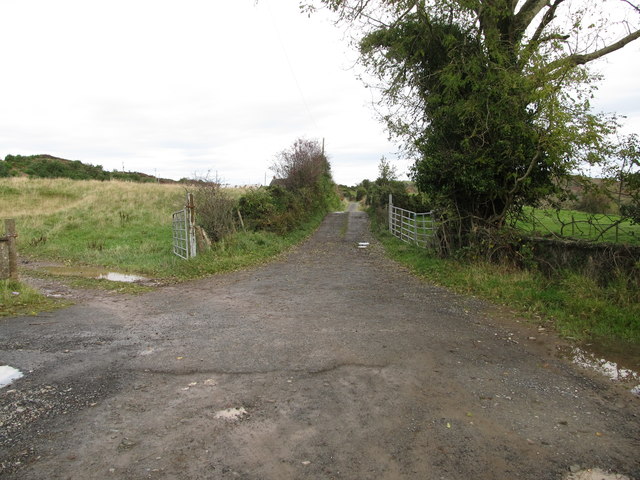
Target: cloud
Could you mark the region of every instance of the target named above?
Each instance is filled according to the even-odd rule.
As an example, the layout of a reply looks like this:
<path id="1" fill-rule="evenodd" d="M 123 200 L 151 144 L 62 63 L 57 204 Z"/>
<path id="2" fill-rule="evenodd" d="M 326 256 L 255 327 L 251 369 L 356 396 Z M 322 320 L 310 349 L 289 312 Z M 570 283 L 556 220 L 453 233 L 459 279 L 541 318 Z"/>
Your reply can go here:
<path id="1" fill-rule="evenodd" d="M 373 114 L 370 95 L 351 68 L 355 57 L 338 29 L 320 13 L 309 18 L 300 14 L 296 2 L 237 0 L 231 2 L 188 0 L 178 3 L 166 0 L 115 0 L 99 3 L 82 0 L 25 0 L 0 2 L 0 15 L 5 21 L 0 32 L 0 44 L 12 47 L 0 49 L 3 88 L 0 92 L 0 155 L 47 153 L 115 169 L 135 170 L 176 179 L 212 171 L 231 184 L 261 183 L 270 178 L 269 166 L 275 154 L 299 137 L 325 139 L 336 182 L 350 184 L 377 177 L 377 163 L 382 155 L 397 163 L 399 172 L 406 173 L 410 161 L 394 160 L 397 149 Z M 615 73 L 607 78 L 614 84 L 603 87 L 598 106 L 629 113 L 637 123 L 640 102 L 635 73 L 629 74 L 629 57 L 623 55 L 602 67 Z"/>

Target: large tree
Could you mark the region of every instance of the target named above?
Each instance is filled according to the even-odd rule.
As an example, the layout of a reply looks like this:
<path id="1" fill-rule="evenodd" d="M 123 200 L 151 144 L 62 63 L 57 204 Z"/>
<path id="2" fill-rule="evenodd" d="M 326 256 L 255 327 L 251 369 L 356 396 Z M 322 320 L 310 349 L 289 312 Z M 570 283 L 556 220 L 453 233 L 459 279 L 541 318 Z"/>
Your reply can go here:
<path id="1" fill-rule="evenodd" d="M 397 136 L 416 160 L 413 172 L 419 188 L 429 194 L 454 225 L 462 242 L 472 241 L 474 231 L 498 228 L 524 205 L 561 193 L 563 179 L 583 160 L 596 161 L 604 140 L 614 127 L 613 119 L 590 112 L 592 81 L 598 78 L 587 70 L 587 64 L 625 46 L 640 36 L 636 23 L 640 18 L 640 8 L 629 0 L 317 0 L 339 14 L 341 20 L 357 26 L 361 61 L 380 87 L 383 116 L 391 133 Z M 612 18 L 609 14 L 614 7 L 618 17 Z"/>

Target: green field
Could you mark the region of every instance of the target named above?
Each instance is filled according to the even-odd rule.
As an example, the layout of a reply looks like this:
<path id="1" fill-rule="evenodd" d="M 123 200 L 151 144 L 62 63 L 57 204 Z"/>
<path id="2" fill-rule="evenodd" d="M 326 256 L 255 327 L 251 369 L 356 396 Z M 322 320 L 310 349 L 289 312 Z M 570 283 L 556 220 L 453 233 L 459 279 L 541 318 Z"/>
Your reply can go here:
<path id="1" fill-rule="evenodd" d="M 640 225 L 627 220 L 622 221 L 618 215 L 593 214 L 572 210 L 534 209 L 526 206 L 521 217 L 516 223 L 516 227 L 529 234 L 533 233 L 542 236 L 551 235 L 582 240 L 615 243 L 624 243 L 634 245 L 640 245 Z"/>

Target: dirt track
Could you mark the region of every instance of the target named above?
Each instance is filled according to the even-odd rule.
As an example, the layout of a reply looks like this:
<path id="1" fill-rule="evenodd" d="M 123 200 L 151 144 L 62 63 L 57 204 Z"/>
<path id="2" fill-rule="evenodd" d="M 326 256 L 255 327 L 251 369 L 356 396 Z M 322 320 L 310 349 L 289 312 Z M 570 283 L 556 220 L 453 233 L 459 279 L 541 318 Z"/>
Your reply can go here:
<path id="1" fill-rule="evenodd" d="M 312 239 L 280 260 L 262 267 L 159 290 L 137 298 L 102 297 L 44 316 L 0 321 L 0 362 L 21 369 L 26 376 L 0 391 L 0 477 L 10 479 L 205 479 L 228 478 L 255 479 L 315 478 L 374 479 L 561 479 L 574 466 L 611 470 L 640 479 L 640 400 L 619 387 L 581 371 L 557 356 L 553 338 L 533 333 L 513 319 L 498 318 L 484 303 L 423 283 L 387 259 L 369 236 L 364 213 L 331 214 Z M 359 240 L 372 242 L 371 248 L 357 249 Z"/>

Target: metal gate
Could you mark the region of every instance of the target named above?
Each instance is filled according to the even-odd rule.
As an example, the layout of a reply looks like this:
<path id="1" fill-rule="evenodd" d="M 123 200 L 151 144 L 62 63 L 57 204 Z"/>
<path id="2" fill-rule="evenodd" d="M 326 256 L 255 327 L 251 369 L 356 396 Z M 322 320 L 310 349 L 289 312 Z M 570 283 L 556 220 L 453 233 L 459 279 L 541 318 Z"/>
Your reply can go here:
<path id="1" fill-rule="evenodd" d="M 193 195 L 189 193 L 187 196 L 187 201 L 184 209 L 173 213 L 172 227 L 173 235 L 173 253 L 178 256 L 184 259 L 188 259 L 196 256 L 197 252 L 196 246 L 195 223 L 195 211 L 193 199 Z"/>
<path id="2" fill-rule="evenodd" d="M 432 246 L 435 242 L 436 228 L 435 220 L 432 212 L 418 213 L 400 208 L 393 205 L 392 199 L 392 195 L 389 195 L 389 229 L 390 233 L 405 242 L 425 248 Z"/>

